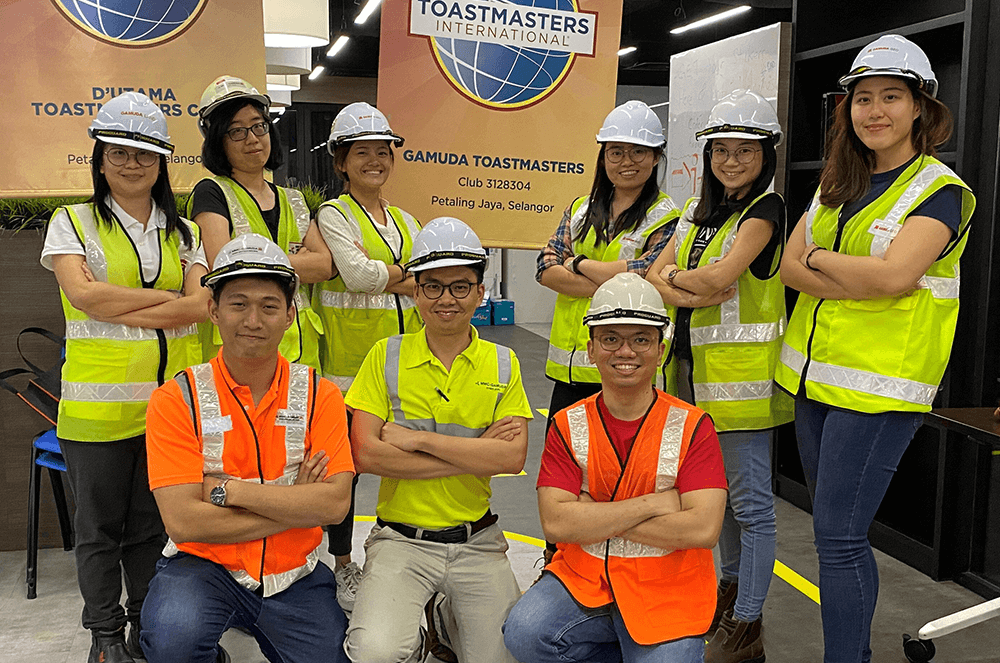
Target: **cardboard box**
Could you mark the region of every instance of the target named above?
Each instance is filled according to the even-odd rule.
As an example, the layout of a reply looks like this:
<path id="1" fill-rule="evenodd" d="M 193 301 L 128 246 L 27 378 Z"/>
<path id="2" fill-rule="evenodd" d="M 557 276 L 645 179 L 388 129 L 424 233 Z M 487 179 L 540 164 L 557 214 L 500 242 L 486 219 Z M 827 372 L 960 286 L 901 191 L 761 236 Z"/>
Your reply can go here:
<path id="1" fill-rule="evenodd" d="M 492 302 L 493 310 L 492 317 L 493 321 L 493 325 L 513 325 L 515 320 L 515 310 L 514 301 L 510 300 L 495 300 Z"/>
<path id="2" fill-rule="evenodd" d="M 471 323 L 474 326 L 489 326 L 491 323 L 491 305 L 488 301 L 487 303 L 478 307 L 477 308 L 472 318 Z"/>

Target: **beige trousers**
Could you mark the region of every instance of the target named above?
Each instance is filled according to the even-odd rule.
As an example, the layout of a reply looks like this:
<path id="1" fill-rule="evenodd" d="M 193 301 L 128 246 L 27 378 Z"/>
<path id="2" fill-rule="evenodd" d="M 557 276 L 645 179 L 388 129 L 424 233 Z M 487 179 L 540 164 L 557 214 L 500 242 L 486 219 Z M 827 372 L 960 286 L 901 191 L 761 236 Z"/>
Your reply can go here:
<path id="1" fill-rule="evenodd" d="M 449 628 L 448 637 L 461 663 L 515 663 L 503 644 L 502 626 L 508 613 L 521 594 L 506 555 L 508 544 L 499 526 L 495 524 L 474 535 L 465 544 L 445 544 L 409 539 L 389 528 L 374 527 L 365 543 L 366 559 L 345 643 L 346 654 L 354 663 L 402 663 L 418 660 L 420 643 L 419 629 L 425 605 L 435 591 L 448 596 L 456 628 Z"/>

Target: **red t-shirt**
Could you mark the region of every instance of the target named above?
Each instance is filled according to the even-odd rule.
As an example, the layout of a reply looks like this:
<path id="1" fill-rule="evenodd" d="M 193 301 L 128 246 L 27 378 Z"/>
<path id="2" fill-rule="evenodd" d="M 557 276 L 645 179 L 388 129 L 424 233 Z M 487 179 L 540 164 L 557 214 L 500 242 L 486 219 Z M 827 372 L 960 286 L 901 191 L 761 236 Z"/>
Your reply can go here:
<path id="1" fill-rule="evenodd" d="M 698 426 L 678 474 L 674 487 L 682 494 L 690 491 L 715 488 L 728 489 L 719 440 L 711 420 L 706 416 Z M 582 471 L 553 425 L 549 430 L 542 456 L 537 486 L 556 487 L 578 496 L 581 491 Z M 597 404 L 611 440 L 620 458 L 626 459 L 643 419 L 625 421 L 614 418 L 604 403 L 603 395 L 598 395 Z"/>

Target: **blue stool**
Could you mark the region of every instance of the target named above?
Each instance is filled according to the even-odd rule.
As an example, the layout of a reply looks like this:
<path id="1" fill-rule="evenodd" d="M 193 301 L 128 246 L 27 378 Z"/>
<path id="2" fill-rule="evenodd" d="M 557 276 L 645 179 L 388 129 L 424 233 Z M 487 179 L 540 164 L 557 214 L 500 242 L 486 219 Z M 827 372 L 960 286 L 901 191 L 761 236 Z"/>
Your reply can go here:
<path id="1" fill-rule="evenodd" d="M 66 468 L 54 427 L 36 436 L 33 442 L 31 473 L 29 485 L 29 505 L 27 543 L 27 569 L 26 573 L 27 599 L 36 599 L 38 541 L 41 473 L 43 467 L 47 468 L 57 509 L 64 550 L 71 551 L 74 546 L 73 535 L 62 476 Z"/>

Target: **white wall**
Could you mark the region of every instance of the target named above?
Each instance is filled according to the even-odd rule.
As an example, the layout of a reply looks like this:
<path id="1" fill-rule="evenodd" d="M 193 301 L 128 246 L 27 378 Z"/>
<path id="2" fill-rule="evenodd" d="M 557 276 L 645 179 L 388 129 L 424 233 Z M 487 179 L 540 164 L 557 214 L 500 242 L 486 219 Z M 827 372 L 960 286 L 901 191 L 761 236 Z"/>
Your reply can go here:
<path id="1" fill-rule="evenodd" d="M 515 322 L 519 324 L 524 323 L 551 323 L 556 297 L 554 292 L 538 284 L 535 278 L 537 251 L 527 250 L 505 249 L 503 253 L 503 279 L 505 298 L 515 301 Z"/>

